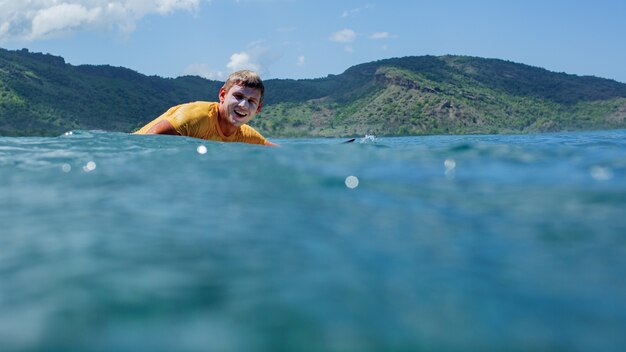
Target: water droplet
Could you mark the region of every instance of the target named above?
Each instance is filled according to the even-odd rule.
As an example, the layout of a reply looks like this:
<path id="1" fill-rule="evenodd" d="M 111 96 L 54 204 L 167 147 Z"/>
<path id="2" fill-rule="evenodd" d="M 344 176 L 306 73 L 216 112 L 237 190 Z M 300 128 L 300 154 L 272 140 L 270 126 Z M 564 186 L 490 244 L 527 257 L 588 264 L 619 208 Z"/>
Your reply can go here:
<path id="1" fill-rule="evenodd" d="M 67 164 L 63 164 L 61 168 L 62 168 L 62 171 L 66 173 L 70 172 L 72 168 L 71 169 L 71 165 Z"/>
<path id="2" fill-rule="evenodd" d="M 601 181 L 605 181 L 609 180 L 613 178 L 613 172 L 610 168 L 597 166 L 595 166 L 591 168 L 590 173 L 592 177 L 596 180 Z"/>
<path id="3" fill-rule="evenodd" d="M 208 151 L 206 146 L 202 145 L 201 145 L 197 147 L 197 152 L 200 154 L 206 154 L 207 152 Z"/>
<path id="4" fill-rule="evenodd" d="M 86 172 L 90 172 L 96 169 L 96 163 L 93 161 L 89 161 L 83 168 L 84 171 Z"/>
<path id="5" fill-rule="evenodd" d="M 349 176 L 345 178 L 345 183 L 348 188 L 353 189 L 357 187 L 359 183 L 359 181 L 357 177 L 355 176 Z"/>
<path id="6" fill-rule="evenodd" d="M 455 169 L 456 165 L 456 161 L 452 159 L 447 159 L 444 161 L 444 165 L 446 169 L 447 170 L 451 170 Z"/>
<path id="7" fill-rule="evenodd" d="M 449 179 L 453 179 L 455 176 L 456 161 L 453 159 L 446 159 L 444 162 L 445 171 L 444 173 L 446 178 Z"/>

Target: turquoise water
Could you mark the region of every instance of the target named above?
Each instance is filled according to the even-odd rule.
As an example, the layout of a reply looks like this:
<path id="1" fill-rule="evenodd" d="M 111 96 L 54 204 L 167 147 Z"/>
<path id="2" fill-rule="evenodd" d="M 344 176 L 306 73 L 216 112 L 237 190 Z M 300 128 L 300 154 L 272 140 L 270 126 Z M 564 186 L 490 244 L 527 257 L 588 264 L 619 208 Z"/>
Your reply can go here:
<path id="1" fill-rule="evenodd" d="M 626 345 L 626 221 L 626 131 L 510 136 L 440 136 L 393 138 L 360 138 L 348 145 L 334 139 L 280 139 L 281 149 L 239 144 L 223 144 L 171 136 L 138 136 L 115 133 L 78 131 L 55 138 L 0 138 L 0 343 L 3 351 L 443 351 L 619 351 Z"/>

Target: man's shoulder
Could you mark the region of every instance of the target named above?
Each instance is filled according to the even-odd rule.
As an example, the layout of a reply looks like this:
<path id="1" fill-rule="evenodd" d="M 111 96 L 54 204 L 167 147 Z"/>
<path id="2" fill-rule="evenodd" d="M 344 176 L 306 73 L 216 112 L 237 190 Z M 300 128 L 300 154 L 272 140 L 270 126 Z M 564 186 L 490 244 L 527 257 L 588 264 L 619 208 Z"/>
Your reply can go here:
<path id="1" fill-rule="evenodd" d="M 218 107 L 219 104 L 216 102 L 200 101 L 196 101 L 194 102 L 185 103 L 180 105 L 179 104 L 179 109 L 182 109 L 186 111 L 205 111 L 213 109 Z"/>
<path id="2" fill-rule="evenodd" d="M 218 103 L 201 101 L 196 101 L 182 104 L 177 106 L 173 108 L 170 114 L 174 119 L 179 119 L 183 120 L 194 119 L 198 118 L 198 119 L 213 115 L 218 111 Z"/>
<path id="3" fill-rule="evenodd" d="M 239 130 L 241 134 L 243 141 L 247 142 L 248 143 L 259 144 L 263 144 L 267 141 L 266 140 L 260 132 L 259 132 L 254 128 L 246 124 L 245 124 L 241 126 Z"/>
<path id="4" fill-rule="evenodd" d="M 245 134 L 256 134 L 260 135 L 260 133 L 253 127 L 247 124 L 243 124 L 240 128 L 240 131 Z"/>

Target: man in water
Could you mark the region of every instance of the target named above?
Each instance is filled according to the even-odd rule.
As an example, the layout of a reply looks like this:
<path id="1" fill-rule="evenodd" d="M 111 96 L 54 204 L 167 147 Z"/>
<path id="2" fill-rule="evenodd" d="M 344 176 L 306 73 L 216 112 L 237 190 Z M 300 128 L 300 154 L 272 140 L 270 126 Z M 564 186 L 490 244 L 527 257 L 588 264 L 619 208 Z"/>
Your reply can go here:
<path id="1" fill-rule="evenodd" d="M 253 71 L 243 70 L 232 73 L 228 78 L 219 93 L 219 102 L 195 102 L 174 106 L 139 130 L 134 134 L 162 134 L 186 136 L 208 140 L 226 142 L 239 142 L 272 146 L 277 145 L 268 141 L 258 132 L 246 124 L 261 110 L 264 94 L 264 85 L 259 75 Z"/>

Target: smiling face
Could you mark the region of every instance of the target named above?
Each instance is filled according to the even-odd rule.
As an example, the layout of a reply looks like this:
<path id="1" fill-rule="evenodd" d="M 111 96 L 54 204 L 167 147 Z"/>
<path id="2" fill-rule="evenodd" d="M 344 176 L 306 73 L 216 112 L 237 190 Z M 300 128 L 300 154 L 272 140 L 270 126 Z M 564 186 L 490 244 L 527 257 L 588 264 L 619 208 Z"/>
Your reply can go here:
<path id="1" fill-rule="evenodd" d="M 220 91 L 219 96 L 220 106 L 219 104 L 220 126 L 224 134 L 228 135 L 237 128 L 251 120 L 261 109 L 261 91 L 257 88 L 246 87 L 235 84 L 226 92 L 223 87 Z"/>

